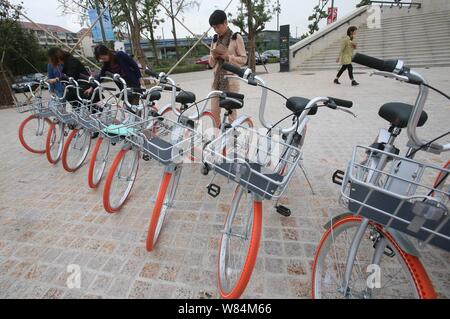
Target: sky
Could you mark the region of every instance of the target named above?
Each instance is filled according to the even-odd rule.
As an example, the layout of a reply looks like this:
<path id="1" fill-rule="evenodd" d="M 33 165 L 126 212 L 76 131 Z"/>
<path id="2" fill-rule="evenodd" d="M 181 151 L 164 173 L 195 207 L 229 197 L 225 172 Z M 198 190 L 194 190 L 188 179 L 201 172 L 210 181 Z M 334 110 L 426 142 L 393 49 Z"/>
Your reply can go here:
<path id="1" fill-rule="evenodd" d="M 23 1 L 27 16 L 36 22 L 41 23 L 59 25 L 73 32 L 78 32 L 82 27 L 79 23 L 76 15 L 62 15 L 57 0 L 9 0 L 13 4 L 17 4 Z M 308 22 L 307 18 L 312 12 L 313 7 L 321 0 L 279 0 L 281 6 L 280 25 L 286 24 L 290 24 L 291 28 L 291 34 L 300 36 L 303 33 L 307 31 Z M 209 16 L 215 9 L 224 9 L 230 0 L 198 0 L 200 3 L 200 8 L 192 8 L 185 11 L 183 15 L 183 20 L 185 25 L 196 34 L 201 34 L 207 30 L 209 26 L 208 22 Z M 355 5 L 361 1 L 358 0 L 335 0 L 335 7 L 338 7 L 338 18 L 346 15 L 355 9 Z M 171 38 L 171 24 L 167 21 L 157 31 L 157 37 Z M 270 22 L 266 24 L 266 30 L 276 30 L 277 24 L 276 16 L 274 16 Z M 239 5 L 239 0 L 233 0 L 227 12 L 236 13 Z M 177 37 L 183 37 L 189 34 L 181 25 L 177 24 Z M 230 26 L 236 31 L 238 31 L 236 27 Z M 278 0 L 271 0 L 274 3 Z"/>

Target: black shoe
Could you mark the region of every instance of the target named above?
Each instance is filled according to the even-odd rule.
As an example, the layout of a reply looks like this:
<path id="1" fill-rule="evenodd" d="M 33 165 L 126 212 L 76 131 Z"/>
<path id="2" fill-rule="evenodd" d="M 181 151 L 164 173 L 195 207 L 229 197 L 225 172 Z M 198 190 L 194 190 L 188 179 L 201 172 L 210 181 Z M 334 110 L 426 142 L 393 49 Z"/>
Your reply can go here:
<path id="1" fill-rule="evenodd" d="M 150 158 L 148 154 L 143 154 L 142 159 L 145 161 L 150 161 Z"/>
<path id="2" fill-rule="evenodd" d="M 341 84 L 338 79 L 335 79 L 334 82 L 334 84 L 336 84 L 340 85 Z"/>
<path id="3" fill-rule="evenodd" d="M 98 138 L 99 134 L 99 132 L 94 132 L 93 134 L 92 132 L 91 138 L 94 139 Z"/>
<path id="4" fill-rule="evenodd" d="M 353 86 L 359 86 L 359 83 L 354 80 L 353 80 L 351 84 Z"/>

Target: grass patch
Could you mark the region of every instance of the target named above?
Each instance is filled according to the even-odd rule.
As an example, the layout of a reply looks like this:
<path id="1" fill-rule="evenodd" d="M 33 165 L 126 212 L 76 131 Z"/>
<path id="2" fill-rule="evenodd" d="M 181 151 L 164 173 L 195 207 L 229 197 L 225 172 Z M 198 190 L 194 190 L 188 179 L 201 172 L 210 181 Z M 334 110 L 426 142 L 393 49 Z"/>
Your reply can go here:
<path id="1" fill-rule="evenodd" d="M 184 64 L 177 66 L 177 67 L 172 73 L 174 74 L 185 73 L 192 72 L 203 71 L 207 68 L 203 65 L 191 64 Z M 155 71 L 158 72 L 162 72 L 166 73 L 171 69 L 173 65 L 169 66 L 155 67 Z"/>

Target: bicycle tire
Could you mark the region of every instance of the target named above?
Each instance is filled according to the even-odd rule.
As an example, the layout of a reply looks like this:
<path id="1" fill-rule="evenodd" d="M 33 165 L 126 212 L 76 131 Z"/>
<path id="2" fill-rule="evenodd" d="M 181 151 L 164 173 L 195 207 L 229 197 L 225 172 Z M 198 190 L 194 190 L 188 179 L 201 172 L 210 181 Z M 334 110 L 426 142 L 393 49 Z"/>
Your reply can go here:
<path id="1" fill-rule="evenodd" d="M 410 255 L 403 251 L 390 234 L 384 231 L 381 226 L 373 222 L 369 222 L 379 233 L 387 239 L 389 247 L 399 256 L 400 265 L 405 272 L 415 298 L 436 298 L 436 293 L 430 280 L 421 262 L 417 257 Z M 317 299 L 326 297 L 322 294 L 321 280 L 321 276 L 323 276 L 324 259 L 330 250 L 333 239 L 338 237 L 344 231 L 350 227 L 357 227 L 362 222 L 363 218 L 350 213 L 344 215 L 340 218 L 336 218 L 336 223 L 332 222 L 322 237 L 315 253 L 312 269 L 312 298 Z M 334 281 L 339 286 L 340 279 L 332 280 L 327 275 L 323 281 L 330 282 Z M 334 251 L 335 255 L 338 250 L 347 251 L 338 245 Z M 333 293 L 338 292 L 338 287 L 333 287 L 329 290 Z M 335 294 L 340 297 L 347 298 L 342 292 Z M 358 251 L 364 254 L 365 250 L 360 247 Z M 334 265 L 330 268 L 334 271 L 338 268 Z M 393 298 L 400 298 L 398 292 Z M 342 260 L 337 262 L 342 265 Z M 392 266 L 381 269 L 389 269 Z M 359 260 L 357 264 L 362 264 Z"/>

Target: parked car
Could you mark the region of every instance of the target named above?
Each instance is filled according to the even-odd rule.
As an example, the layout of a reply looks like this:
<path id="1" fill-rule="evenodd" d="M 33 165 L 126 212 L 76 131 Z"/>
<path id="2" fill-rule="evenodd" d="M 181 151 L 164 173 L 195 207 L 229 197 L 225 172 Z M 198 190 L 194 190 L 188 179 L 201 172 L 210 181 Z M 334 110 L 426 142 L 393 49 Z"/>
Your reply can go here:
<path id="1" fill-rule="evenodd" d="M 279 60 L 280 56 L 280 51 L 278 50 L 268 50 L 264 52 L 261 54 L 269 58 L 278 58 Z"/>
<path id="2" fill-rule="evenodd" d="M 33 90 L 37 87 L 36 80 L 34 75 L 27 75 L 25 76 L 16 77 L 15 81 L 16 82 L 12 84 L 12 90 L 16 93 L 20 93 L 29 91 L 28 83 L 29 84 L 34 83 L 31 85 Z"/>
<path id="3" fill-rule="evenodd" d="M 266 64 L 268 63 L 268 57 L 264 55 L 257 52 L 256 51 L 255 57 L 256 55 L 256 63 L 257 65 Z"/>
<path id="4" fill-rule="evenodd" d="M 209 64 L 209 55 L 205 55 L 207 56 L 204 56 L 196 60 L 195 64 L 203 65 L 207 65 L 206 66 L 207 69 L 211 69 L 211 66 Z"/>

